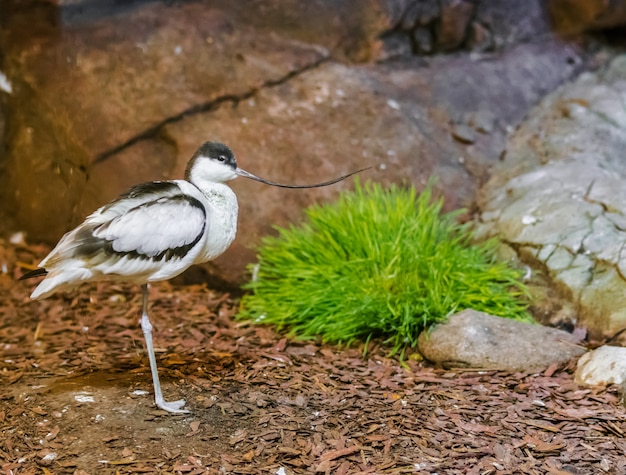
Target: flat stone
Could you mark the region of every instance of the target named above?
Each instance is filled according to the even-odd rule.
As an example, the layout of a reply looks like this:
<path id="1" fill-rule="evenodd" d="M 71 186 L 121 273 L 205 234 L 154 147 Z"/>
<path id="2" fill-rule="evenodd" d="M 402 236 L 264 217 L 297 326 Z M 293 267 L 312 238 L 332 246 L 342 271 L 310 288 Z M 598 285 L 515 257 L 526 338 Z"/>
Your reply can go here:
<path id="1" fill-rule="evenodd" d="M 586 350 L 578 344 L 578 339 L 571 334 L 554 328 L 507 319 L 468 309 L 451 316 L 448 320 L 421 334 L 418 339 L 418 349 L 426 359 L 446 367 L 460 367 L 479 368 L 517 372 L 541 372 L 553 364 L 563 364 L 573 358 L 583 354 Z"/>
<path id="2" fill-rule="evenodd" d="M 622 386 L 626 383 L 626 348 L 622 347 L 608 346 L 602 346 L 592 351 L 589 351 L 579 359 L 575 375 L 575 379 L 578 384 L 597 386 L 602 385 L 616 384 Z"/>

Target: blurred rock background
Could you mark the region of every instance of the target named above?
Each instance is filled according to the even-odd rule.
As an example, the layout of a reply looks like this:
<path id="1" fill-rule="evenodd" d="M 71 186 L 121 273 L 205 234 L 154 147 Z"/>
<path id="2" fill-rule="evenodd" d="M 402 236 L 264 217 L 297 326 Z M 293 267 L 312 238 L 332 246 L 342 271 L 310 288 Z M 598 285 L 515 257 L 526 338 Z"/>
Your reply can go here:
<path id="1" fill-rule="evenodd" d="M 540 272 L 546 288 L 546 318 L 562 319 L 573 326 L 582 323 L 596 333 L 610 338 L 626 326 L 626 289 L 622 261 L 626 206 L 620 186 L 626 173 L 623 161 L 626 68 L 622 63 L 626 3 L 597 0 L 404 0 L 222 1 L 0 0 L 0 193 L 4 232 L 24 230 L 29 241 L 53 243 L 89 213 L 137 182 L 181 177 L 187 160 L 203 140 L 221 140 L 233 149 L 241 167 L 266 178 L 289 183 L 317 182 L 366 166 L 375 167 L 361 179 L 412 184 L 419 189 L 434 175 L 449 209 L 464 207 L 480 216 L 484 233 L 503 235 L 514 254 Z M 245 279 L 245 265 L 254 260 L 254 247 L 273 227 L 299 221 L 305 205 L 333 199 L 350 182 L 318 190 L 281 190 L 238 179 L 233 185 L 241 204 L 238 238 L 227 254 L 187 278 L 235 285 Z M 582 229 L 580 239 L 572 240 L 570 229 Z M 523 192 L 515 187 L 524 179 Z"/>

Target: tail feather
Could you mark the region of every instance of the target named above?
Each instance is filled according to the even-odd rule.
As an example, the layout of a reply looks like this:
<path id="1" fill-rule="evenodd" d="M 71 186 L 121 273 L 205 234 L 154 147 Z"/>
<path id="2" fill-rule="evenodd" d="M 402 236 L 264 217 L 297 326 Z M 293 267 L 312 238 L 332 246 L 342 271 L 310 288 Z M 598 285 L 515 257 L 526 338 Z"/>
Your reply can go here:
<path id="1" fill-rule="evenodd" d="M 65 282 L 58 282 L 59 279 L 57 278 L 50 279 L 46 278 L 34 289 L 30 297 L 33 300 L 46 298 L 54 293 L 63 289 L 69 287 Z"/>
<path id="2" fill-rule="evenodd" d="M 37 268 L 22 275 L 19 279 L 19 280 L 23 280 L 46 275 L 49 273 L 46 269 L 42 268 Z"/>
<path id="3" fill-rule="evenodd" d="M 41 281 L 31 294 L 31 299 L 43 299 L 57 292 L 69 290 L 87 281 L 93 280 L 93 272 L 88 269 L 77 267 L 66 269 L 52 269 L 45 279 Z"/>

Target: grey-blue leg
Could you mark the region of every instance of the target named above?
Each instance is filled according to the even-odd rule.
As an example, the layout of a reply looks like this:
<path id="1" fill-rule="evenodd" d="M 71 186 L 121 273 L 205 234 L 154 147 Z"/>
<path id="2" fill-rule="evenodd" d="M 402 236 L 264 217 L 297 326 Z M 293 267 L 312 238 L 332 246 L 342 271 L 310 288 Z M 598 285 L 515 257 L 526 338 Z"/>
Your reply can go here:
<path id="1" fill-rule="evenodd" d="M 148 312 L 148 303 L 149 291 L 148 284 L 141 285 L 143 305 L 142 310 L 141 327 L 144 334 L 150 365 L 153 382 L 155 398 L 155 402 L 158 407 L 166 411 L 174 413 L 189 413 L 190 411 L 181 408 L 185 405 L 185 400 L 181 400 L 169 402 L 165 401 L 162 394 L 152 339 L 152 325 L 149 319 Z"/>

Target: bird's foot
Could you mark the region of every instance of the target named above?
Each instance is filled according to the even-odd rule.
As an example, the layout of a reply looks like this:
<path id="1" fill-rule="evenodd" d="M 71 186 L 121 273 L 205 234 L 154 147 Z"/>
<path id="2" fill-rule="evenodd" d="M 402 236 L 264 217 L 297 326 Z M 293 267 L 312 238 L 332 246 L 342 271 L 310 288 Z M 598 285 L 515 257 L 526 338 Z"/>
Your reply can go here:
<path id="1" fill-rule="evenodd" d="M 180 413 L 178 414 L 190 413 L 190 411 L 185 409 L 181 409 L 186 405 L 186 401 L 181 399 L 181 400 L 167 402 L 166 400 L 156 401 L 155 400 L 157 407 L 171 413 Z"/>

